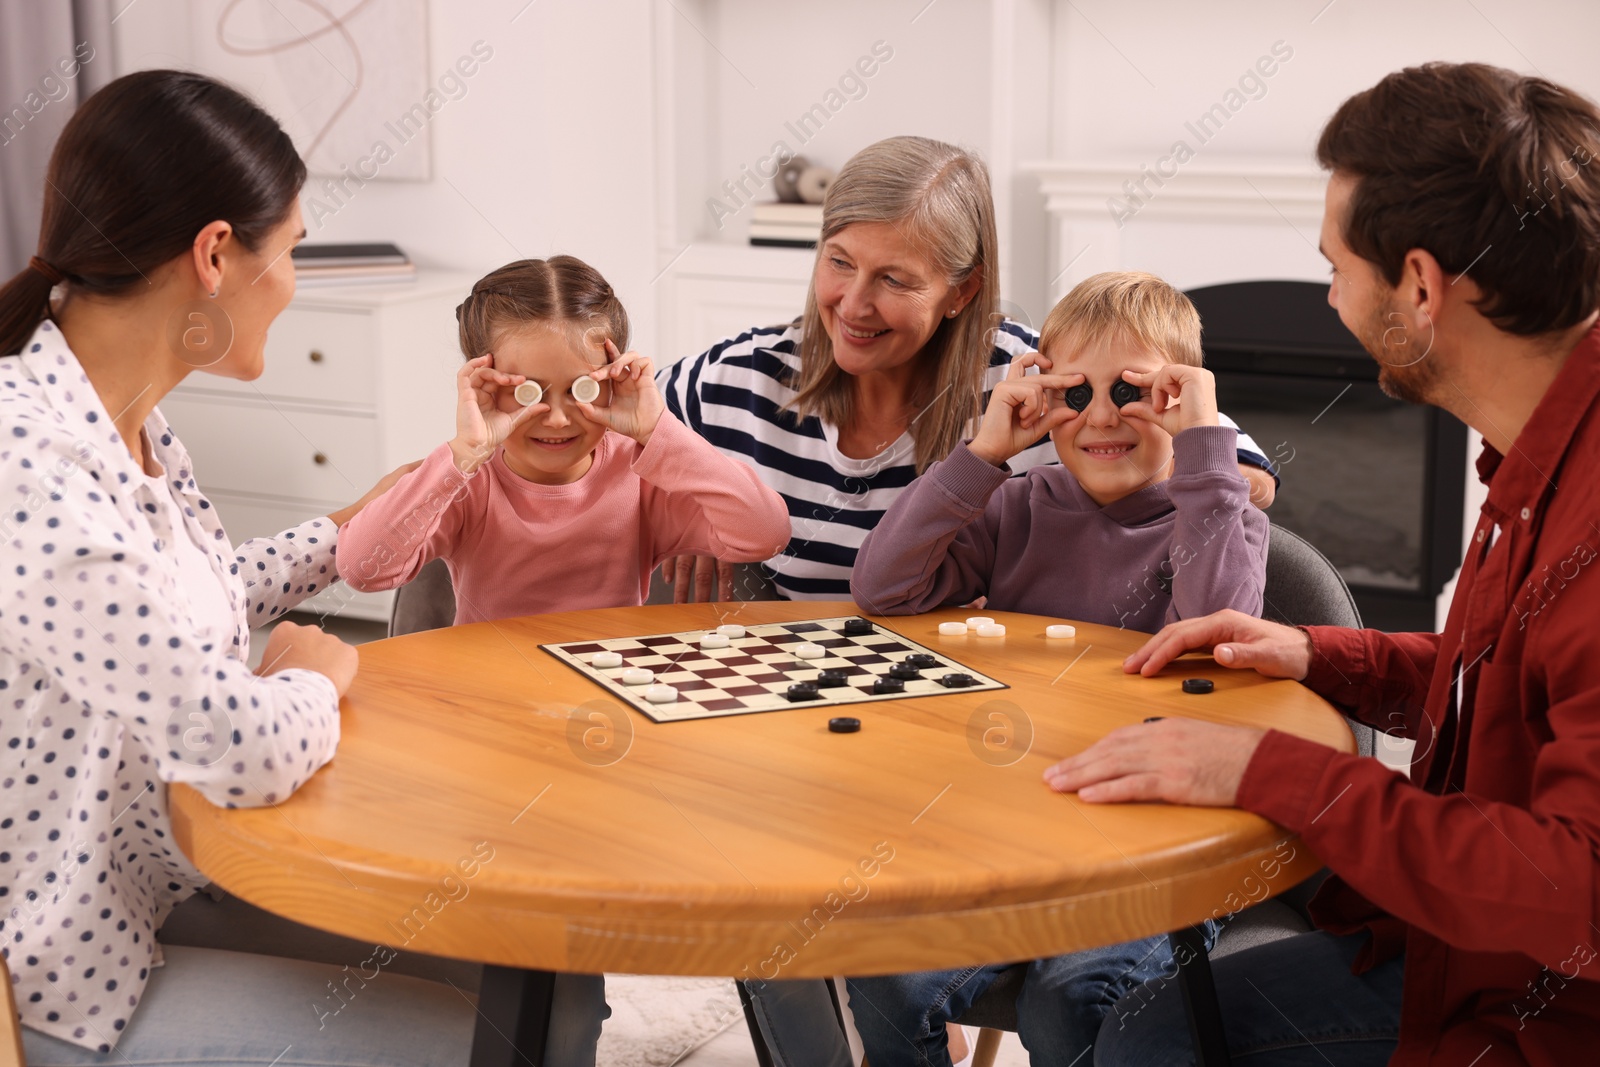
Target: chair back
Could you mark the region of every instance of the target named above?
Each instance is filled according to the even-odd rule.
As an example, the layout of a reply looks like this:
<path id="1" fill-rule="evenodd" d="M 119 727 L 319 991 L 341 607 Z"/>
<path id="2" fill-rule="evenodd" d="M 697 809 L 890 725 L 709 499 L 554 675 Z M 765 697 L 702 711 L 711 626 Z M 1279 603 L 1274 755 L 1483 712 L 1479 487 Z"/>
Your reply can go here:
<path id="1" fill-rule="evenodd" d="M 1348 587 L 1334 565 L 1308 541 L 1282 527 L 1271 526 L 1265 584 L 1265 603 L 1263 618 L 1294 626 L 1328 625 L 1358 628 L 1362 625 L 1359 610 Z"/>
<path id="2" fill-rule="evenodd" d="M 451 577 L 443 559 L 434 559 L 425 565 L 412 581 L 396 589 L 391 611 L 388 633 L 390 637 L 416 632 L 449 627 L 455 623 L 456 605 Z"/>
<path id="3" fill-rule="evenodd" d="M 18 1018 L 11 979 L 4 954 L 0 952 L 0 984 L 3 988 L 3 1016 L 0 1020 L 0 1067 L 24 1067 L 25 1063 L 20 1023 Z"/>
<path id="4" fill-rule="evenodd" d="M 1362 624 L 1359 610 L 1348 587 L 1334 565 L 1309 542 L 1284 528 L 1275 525 L 1270 528 L 1265 584 L 1263 618 L 1293 626 L 1325 625 L 1360 628 Z M 1374 751 L 1374 731 L 1364 724 L 1349 721 L 1361 755 L 1372 755 Z"/>

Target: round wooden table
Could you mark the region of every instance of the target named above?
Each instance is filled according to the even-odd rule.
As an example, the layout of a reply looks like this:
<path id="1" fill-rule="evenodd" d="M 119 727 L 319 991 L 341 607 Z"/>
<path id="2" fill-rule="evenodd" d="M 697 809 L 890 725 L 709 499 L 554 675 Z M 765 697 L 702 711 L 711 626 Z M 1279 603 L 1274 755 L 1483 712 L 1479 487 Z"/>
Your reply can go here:
<path id="1" fill-rule="evenodd" d="M 1093 806 L 1047 789 L 1041 771 L 1118 727 L 1161 714 L 1278 728 L 1351 752 L 1354 742 L 1341 716 L 1303 686 L 1218 667 L 1208 656 L 1187 656 L 1152 680 L 1123 674 L 1120 663 L 1145 635 L 1080 623 L 1075 641 L 1046 640 L 1044 617 L 985 611 L 1008 628 L 1005 638 L 939 637 L 938 623 L 971 614 L 963 608 L 873 621 L 1008 684 L 1011 689 L 877 702 L 842 710 L 800 705 L 779 712 L 654 724 L 539 648 L 539 644 L 858 614 L 851 603 L 751 602 L 611 609 L 520 618 L 402 636 L 361 646 L 361 672 L 342 706 L 343 735 L 336 758 L 279 807 L 226 811 L 177 786 L 171 802 L 178 843 L 208 876 L 243 900 L 311 926 L 393 947 L 523 969 L 780 978 L 891 973 L 1040 957 L 1184 928 L 1287 889 L 1321 866 L 1290 832 L 1245 811 L 1148 805 Z M 831 734 L 826 721 L 839 713 L 860 718 L 859 733 Z M 1185 677 L 1213 679 L 1214 694 L 1183 694 Z"/>

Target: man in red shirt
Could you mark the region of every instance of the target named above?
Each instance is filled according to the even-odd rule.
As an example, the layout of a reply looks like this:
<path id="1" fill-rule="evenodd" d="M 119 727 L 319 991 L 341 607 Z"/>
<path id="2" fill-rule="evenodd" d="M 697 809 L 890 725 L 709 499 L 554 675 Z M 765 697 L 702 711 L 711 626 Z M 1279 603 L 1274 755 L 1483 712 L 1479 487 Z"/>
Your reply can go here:
<path id="1" fill-rule="evenodd" d="M 1358 719 L 1417 742 L 1409 779 L 1381 764 L 1284 734 L 1175 718 L 1120 730 L 1045 772 L 1049 785 L 1093 803 L 1147 800 L 1244 807 L 1297 832 L 1333 873 L 1311 906 L 1320 930 L 1232 954 L 1213 965 L 1230 1050 L 1252 1066 L 1304 1064 L 1568 1065 L 1595 1061 L 1600 1038 L 1600 575 L 1600 244 L 1600 114 L 1592 102 L 1555 84 L 1485 65 L 1432 64 L 1395 73 L 1344 103 L 1324 130 L 1316 154 L 1330 174 L 1320 248 L 1333 267 L 1329 301 L 1380 365 L 1380 382 L 1392 396 L 1446 408 L 1484 435 L 1477 471 L 1489 489 L 1441 635 L 1287 627 L 1228 612 L 1169 625 L 1129 658 L 1124 669 L 1151 676 L 1188 650 L 1211 650 L 1219 663 L 1301 681 Z M 1171 985 L 1135 990 L 1136 1010 L 1114 1012 L 1100 1032 L 1095 1063 L 1116 1066 L 1192 1062 L 1182 1006 Z"/>

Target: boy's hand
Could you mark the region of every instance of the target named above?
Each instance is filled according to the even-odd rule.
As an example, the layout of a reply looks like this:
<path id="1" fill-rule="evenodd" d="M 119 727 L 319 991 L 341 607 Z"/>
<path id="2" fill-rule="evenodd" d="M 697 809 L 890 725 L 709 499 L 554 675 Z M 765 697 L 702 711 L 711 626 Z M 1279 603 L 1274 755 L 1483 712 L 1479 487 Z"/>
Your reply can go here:
<path id="1" fill-rule="evenodd" d="M 604 342 L 609 364 L 591 373 L 590 377 L 601 382 L 609 381 L 613 384 L 610 405 L 602 407 L 576 401 L 576 406 L 591 420 L 635 440 L 642 446 L 647 446 L 665 408 L 664 400 L 655 384 L 652 360 L 634 351 L 620 353 L 614 343 L 608 339 Z"/>
<path id="2" fill-rule="evenodd" d="M 1155 372 L 1123 371 L 1122 379 L 1151 392 L 1150 399 L 1136 401 L 1120 408 L 1122 416 L 1142 419 L 1154 423 L 1173 436 L 1193 426 L 1214 426 L 1219 425 L 1214 376 L 1208 369 L 1180 364 L 1166 364 Z"/>
<path id="3" fill-rule="evenodd" d="M 1077 418 L 1080 413 L 1065 404 L 1061 393 L 1085 381 L 1085 376 L 1077 373 L 1058 375 L 1044 373 L 1025 377 L 1025 370 L 1032 365 L 1047 369 L 1053 365 L 1047 356 L 1037 352 L 1026 354 L 1012 361 L 1005 379 L 995 386 L 978 432 L 968 447 L 974 455 L 998 467 L 1054 429 Z"/>
<path id="4" fill-rule="evenodd" d="M 528 379 L 519 374 L 509 374 L 494 370 L 492 352 L 466 362 L 457 375 L 458 398 L 456 436 L 450 443 L 457 467 L 465 474 L 471 474 L 488 459 L 496 447 L 527 421 L 550 410 L 549 404 L 542 401 L 509 413 L 499 409 L 498 392 L 500 388 L 512 389 Z"/>

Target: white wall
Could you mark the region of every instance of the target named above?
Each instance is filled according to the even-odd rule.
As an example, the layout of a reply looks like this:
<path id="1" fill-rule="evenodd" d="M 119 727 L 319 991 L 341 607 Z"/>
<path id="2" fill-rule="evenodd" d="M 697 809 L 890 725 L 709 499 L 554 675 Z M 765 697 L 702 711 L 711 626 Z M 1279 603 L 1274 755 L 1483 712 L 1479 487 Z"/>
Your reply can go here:
<path id="1" fill-rule="evenodd" d="M 1320 126 L 1343 99 L 1400 66 L 1431 60 L 1481 60 L 1548 77 L 1600 98 L 1600 72 L 1591 55 L 1600 34 L 1600 4 L 1589 0 L 1207 0 L 814 0 L 429 0 L 429 69 L 441 72 L 480 39 L 495 51 L 461 98 L 439 112 L 432 124 L 432 179 L 371 183 L 309 236 L 320 241 L 394 240 L 424 264 L 482 273 L 513 258 L 569 252 L 590 261 L 612 281 L 630 309 L 640 347 L 655 348 L 662 276 L 686 243 L 741 241 L 742 217 L 718 232 L 704 203 L 779 140 L 832 167 L 883 135 L 920 133 L 977 148 L 995 169 L 1008 293 L 1038 322 L 1048 284 L 1041 194 L 1017 164 L 1030 160 L 1153 162 L 1183 138 L 1210 164 L 1259 157 L 1308 161 Z M 142 0 L 121 12 L 115 29 L 118 72 L 160 65 L 192 66 L 215 52 L 208 41 L 222 0 Z M 878 40 L 894 53 L 811 142 L 802 146 L 783 125 L 819 101 Z M 1280 40 L 1294 53 L 1203 147 L 1186 128 Z M 1278 276 L 1322 270 L 1314 252 L 1287 234 Z M 1203 244 L 1183 251 L 1199 272 L 1209 254 Z M 1469 476 L 1469 516 L 1476 511 L 1476 482 Z"/>
<path id="2" fill-rule="evenodd" d="M 514 259 L 570 252 L 591 263 L 610 280 L 628 307 L 641 339 L 654 336 L 654 302 L 647 297 L 654 274 L 651 25 L 653 5 L 647 0 L 537 0 L 518 15 L 527 0 L 480 2 L 431 0 L 428 69 L 433 80 L 481 39 L 494 53 L 467 82 L 467 94 L 444 107 L 429 124 L 433 136 L 431 181 L 371 181 L 319 227 L 308 221 L 311 241 L 393 240 L 423 264 L 481 273 Z M 217 0 L 144 0 L 128 9 L 117 22 L 119 72 L 164 65 L 192 66 L 213 35 Z M 306 197 L 319 195 L 315 178 Z M 285 12 L 299 12 L 297 5 L 279 5 Z M 227 78 L 228 68 L 207 71 Z"/>
<path id="3" fill-rule="evenodd" d="M 1266 94 L 1243 107 L 1205 148 L 1206 154 L 1309 157 L 1321 126 L 1342 100 L 1400 67 L 1432 60 L 1489 62 L 1558 81 L 1600 98 L 1600 70 L 1593 61 L 1593 42 L 1600 37 L 1600 5 L 1588 0 L 1329 0 L 1210 0 L 1202 4 L 1170 0 L 1060 0 L 1055 21 L 1056 88 L 1050 147 L 1058 157 L 1145 157 L 1166 151 L 1188 122 L 1220 98 L 1275 41 L 1283 40 L 1295 53 L 1267 82 Z"/>

